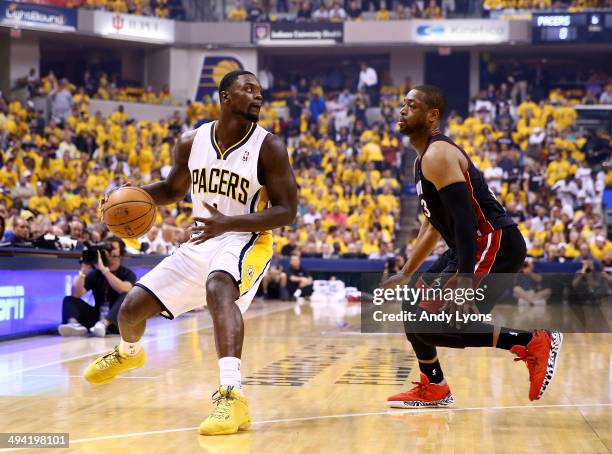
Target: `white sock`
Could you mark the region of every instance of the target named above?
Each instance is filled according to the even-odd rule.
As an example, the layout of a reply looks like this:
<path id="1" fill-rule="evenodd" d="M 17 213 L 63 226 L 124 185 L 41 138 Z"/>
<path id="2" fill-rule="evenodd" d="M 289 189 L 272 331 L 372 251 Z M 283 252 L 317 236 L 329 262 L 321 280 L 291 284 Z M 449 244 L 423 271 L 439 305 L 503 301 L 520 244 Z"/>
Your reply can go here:
<path id="1" fill-rule="evenodd" d="M 124 341 L 122 338 L 120 343 L 119 348 L 120 353 L 126 356 L 134 356 L 138 354 L 142 349 L 142 345 L 139 341 L 132 343 Z"/>
<path id="2" fill-rule="evenodd" d="M 241 374 L 240 370 L 241 364 L 241 359 L 234 357 L 224 357 L 219 359 L 220 379 L 220 386 L 233 386 L 237 391 L 241 392 Z"/>

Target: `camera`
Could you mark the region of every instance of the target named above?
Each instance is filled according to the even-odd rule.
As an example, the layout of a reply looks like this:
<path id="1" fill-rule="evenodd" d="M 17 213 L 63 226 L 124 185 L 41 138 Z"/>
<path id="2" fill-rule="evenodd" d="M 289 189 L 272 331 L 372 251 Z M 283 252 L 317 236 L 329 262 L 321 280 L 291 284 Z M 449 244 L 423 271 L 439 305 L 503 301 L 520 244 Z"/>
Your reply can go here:
<path id="1" fill-rule="evenodd" d="M 108 262 L 106 254 L 102 251 L 106 251 L 110 252 L 113 248 L 111 244 L 103 242 L 99 243 L 93 243 L 85 242 L 83 251 L 80 259 L 80 263 L 86 264 L 91 266 L 98 263 L 98 253 L 99 251 L 103 262 L 105 266 L 108 266 Z"/>

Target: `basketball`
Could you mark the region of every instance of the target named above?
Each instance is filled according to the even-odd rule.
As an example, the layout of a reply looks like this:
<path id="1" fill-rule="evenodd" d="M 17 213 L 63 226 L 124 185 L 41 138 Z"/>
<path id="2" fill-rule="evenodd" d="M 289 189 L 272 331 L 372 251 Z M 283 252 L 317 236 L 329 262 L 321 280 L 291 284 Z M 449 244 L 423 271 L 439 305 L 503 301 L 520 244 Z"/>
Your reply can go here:
<path id="1" fill-rule="evenodd" d="M 112 233 L 121 238 L 137 238 L 145 234 L 152 226 L 156 217 L 156 207 L 152 198 L 146 191 L 137 187 L 126 186 L 115 190 L 110 193 L 104 206 L 102 214 L 103 221 Z"/>

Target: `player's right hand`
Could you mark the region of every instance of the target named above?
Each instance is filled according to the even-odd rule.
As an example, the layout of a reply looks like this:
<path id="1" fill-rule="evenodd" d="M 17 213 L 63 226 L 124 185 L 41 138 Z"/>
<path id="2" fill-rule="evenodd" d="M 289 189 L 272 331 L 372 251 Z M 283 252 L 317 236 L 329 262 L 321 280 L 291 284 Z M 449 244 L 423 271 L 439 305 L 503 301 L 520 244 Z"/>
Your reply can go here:
<path id="1" fill-rule="evenodd" d="M 218 236 L 233 229 L 232 224 L 232 217 L 224 215 L 216 208 L 216 204 L 213 205 L 203 202 L 203 206 L 210 212 L 211 216 L 206 218 L 198 217 L 193 217 L 193 220 L 200 224 L 189 228 L 189 232 L 193 235 L 187 242 L 197 245 L 202 243 L 210 239 Z"/>
<path id="2" fill-rule="evenodd" d="M 398 286 L 402 286 L 406 285 L 409 281 L 412 275 L 400 272 L 391 276 L 385 280 L 382 281 L 379 285 L 379 287 L 384 288 L 394 288 Z"/>

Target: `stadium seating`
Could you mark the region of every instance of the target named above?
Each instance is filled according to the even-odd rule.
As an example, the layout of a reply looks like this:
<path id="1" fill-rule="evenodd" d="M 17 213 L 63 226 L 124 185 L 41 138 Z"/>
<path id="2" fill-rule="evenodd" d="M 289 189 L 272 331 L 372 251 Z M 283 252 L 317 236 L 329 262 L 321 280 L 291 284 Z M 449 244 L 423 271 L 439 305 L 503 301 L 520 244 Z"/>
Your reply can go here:
<path id="1" fill-rule="evenodd" d="M 84 88 L 65 82 L 72 94 L 73 112 L 64 121 L 55 118 L 47 122 L 32 107 L 13 100 L 0 115 L 0 129 L 4 146 L 0 148 L 0 183 L 4 189 L 0 199 L 9 212 L 6 226 L 9 236 L 16 216 L 28 218 L 33 235 L 50 232 L 66 235 L 70 220 L 80 219 L 87 225 L 86 234 L 94 240 L 106 234 L 98 219 L 97 202 L 104 193 L 127 180 L 140 185 L 166 176 L 170 168 L 172 143 L 182 131 L 219 117 L 219 106 L 209 98 L 188 103 L 185 117 L 156 122 L 132 121 L 120 110 L 106 118 L 89 110 L 90 97 Z M 472 101 L 470 115 L 464 119 L 451 112 L 447 124 L 447 133 L 462 145 L 488 179 L 501 174 L 497 195 L 515 216 L 526 239 L 531 256 L 571 261 L 585 252 L 602 261 L 612 250 L 600 211 L 604 188 L 612 183 L 612 171 L 589 157 L 589 138 L 577 135 L 575 105 L 582 93 L 552 90 L 548 98 L 537 103 L 527 97 L 518 106 L 495 87 L 488 92 L 483 91 Z M 303 112 L 298 119 L 282 118 L 274 107 L 287 105 L 278 95 L 274 104 L 266 102 L 261 111 L 260 125 L 286 138 L 300 189 L 299 215 L 294 226 L 274 232 L 278 251 L 288 254 L 296 248 L 312 257 L 359 257 L 388 258 L 405 251 L 395 238 L 400 216 L 400 196 L 406 180 L 402 168 L 410 167 L 402 138 L 395 132 L 394 113 L 407 86 L 396 88 L 387 80 L 380 89 L 382 113 L 370 123 L 361 122 L 330 94 L 325 102 L 331 110 L 319 112 L 308 97 L 298 98 Z M 185 229 L 190 225 L 190 204 L 188 200 L 173 207 L 159 209 L 157 235 L 129 242 L 130 251 L 160 251 L 168 253 L 186 238 Z M 172 102 L 167 90 L 157 95 L 152 89 L 114 88 L 103 74 L 93 97 L 125 101 L 136 100 L 149 103 Z M 41 80 L 39 93 L 50 94 L 61 85 L 52 73 Z M 322 88 L 314 83 L 311 91 L 324 95 Z M 359 103 L 359 93 L 352 101 Z"/>

